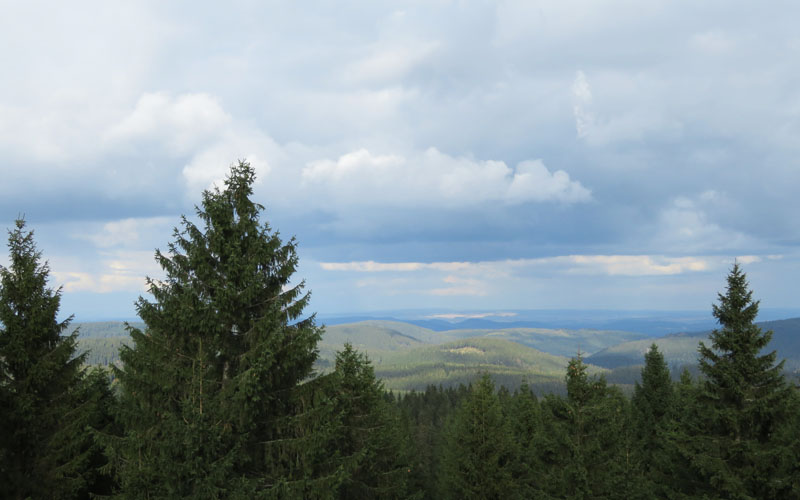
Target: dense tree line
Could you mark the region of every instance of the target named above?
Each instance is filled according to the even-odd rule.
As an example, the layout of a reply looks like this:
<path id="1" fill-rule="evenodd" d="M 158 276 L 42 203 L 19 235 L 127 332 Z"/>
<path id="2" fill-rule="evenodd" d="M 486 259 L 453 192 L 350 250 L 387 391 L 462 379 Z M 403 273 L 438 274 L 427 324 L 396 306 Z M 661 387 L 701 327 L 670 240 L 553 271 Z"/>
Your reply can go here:
<path id="1" fill-rule="evenodd" d="M 353 499 L 386 498 L 576 498 L 639 499 L 662 498 L 800 498 L 800 450 L 797 389 L 785 380 L 774 353 L 767 350 L 771 335 L 753 324 L 759 308 L 737 263 L 713 311 L 721 326 L 700 349 L 700 377 L 686 373 L 675 383 L 656 345 L 646 353 L 641 378 L 630 399 L 601 376 L 590 376 L 580 354 L 570 361 L 565 376 L 566 394 L 536 396 L 525 383 L 512 393 L 486 375 L 467 386 L 433 388 L 401 395 L 387 394 L 366 357 L 346 344 L 327 375 L 312 372 L 322 328 L 304 312 L 310 298 L 302 283 L 291 282 L 297 265 L 295 240 L 284 241 L 259 217 L 264 208 L 252 201 L 253 168 L 242 162 L 233 167 L 223 189 L 206 190 L 196 215 L 199 225 L 184 217 L 167 251 L 155 254 L 166 278 L 148 281 L 151 298 L 136 302 L 144 327 L 130 328 L 131 344 L 121 347 L 121 364 L 110 372 L 85 368 L 83 355 L 76 355 L 76 332 L 69 332 L 69 321 L 57 321 L 61 292 L 47 287 L 49 271 L 22 220 L 9 234 L 10 267 L 0 269 L 0 483 L 3 498 L 332 498 Z"/>

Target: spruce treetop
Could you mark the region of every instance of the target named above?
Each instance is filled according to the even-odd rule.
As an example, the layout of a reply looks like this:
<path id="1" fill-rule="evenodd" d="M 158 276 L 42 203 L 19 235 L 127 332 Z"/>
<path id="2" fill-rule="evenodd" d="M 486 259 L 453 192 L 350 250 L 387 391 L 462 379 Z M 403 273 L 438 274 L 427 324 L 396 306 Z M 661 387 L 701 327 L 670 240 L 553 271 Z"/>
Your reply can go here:
<path id="1" fill-rule="evenodd" d="M 127 434 L 119 444 L 122 488 L 133 497 L 139 492 L 171 498 L 255 497 L 257 491 L 283 492 L 284 488 L 302 488 L 311 468 L 306 463 L 315 455 L 306 436 L 314 426 L 307 407 L 314 403 L 314 387 L 302 384 L 311 376 L 321 331 L 312 316 L 301 318 L 310 296 L 303 283 L 291 283 L 298 261 L 294 237 L 285 242 L 261 218 L 264 207 L 252 200 L 255 171 L 246 161 L 233 165 L 222 186 L 204 191 L 194 222 L 183 216 L 166 252 L 156 251 L 156 259 L 164 271 L 164 280 L 148 279 L 150 298 L 139 297 L 136 308 L 145 324 L 145 330 L 130 329 L 133 346 L 122 348 L 120 356 L 124 366 L 115 370 L 121 386 L 121 419 Z M 327 477 L 318 480 L 330 487 L 332 479 Z"/>
<path id="2" fill-rule="evenodd" d="M 68 327 L 72 317 L 60 322 L 56 319 L 60 306 L 61 288 L 54 289 L 48 288 L 49 270 L 48 262 L 41 262 L 41 252 L 36 249 L 33 231 L 25 230 L 25 220 L 17 219 L 13 230 L 9 231 L 8 243 L 10 264 L 8 268 L 0 266 L 0 361 L 3 365 L 3 374 L 18 380 L 24 379 L 41 358 L 62 344 L 62 334 Z M 66 343 L 61 350 L 70 351 L 63 354 L 71 357 L 74 350 L 74 340 Z M 79 356 L 78 364 L 82 362 L 83 356 Z"/>
<path id="3" fill-rule="evenodd" d="M 772 337 L 772 331 L 763 331 L 754 323 L 758 313 L 759 301 L 754 301 L 745 275 L 737 261 L 727 277 L 726 294 L 718 294 L 719 304 L 713 304 L 713 314 L 722 328 L 713 330 L 710 336 L 711 348 L 700 342 L 700 367 L 711 383 L 726 388 L 733 392 L 739 392 L 747 386 L 761 385 L 753 377 L 766 376 L 770 381 L 770 385 L 778 383 L 777 379 L 783 366 L 783 361 L 774 366 L 776 355 L 775 351 L 759 356 L 760 352 L 768 345 Z"/>

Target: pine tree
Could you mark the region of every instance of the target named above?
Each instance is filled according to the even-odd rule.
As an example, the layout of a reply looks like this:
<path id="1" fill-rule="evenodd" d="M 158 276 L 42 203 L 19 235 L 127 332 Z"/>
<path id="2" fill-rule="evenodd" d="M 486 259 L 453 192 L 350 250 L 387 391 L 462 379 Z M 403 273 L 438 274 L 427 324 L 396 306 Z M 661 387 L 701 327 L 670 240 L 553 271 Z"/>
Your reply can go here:
<path id="1" fill-rule="evenodd" d="M 663 488 L 667 481 L 665 473 L 669 460 L 665 447 L 665 434 L 670 426 L 675 402 L 673 387 L 669 370 L 662 354 L 654 342 L 645 355 L 645 365 L 641 372 L 641 384 L 636 383 L 632 400 L 632 424 L 635 455 L 634 460 L 641 478 L 638 489 L 652 493 L 652 498 L 665 497 Z"/>
<path id="2" fill-rule="evenodd" d="M 36 248 L 32 231 L 25 231 L 25 221 L 17 220 L 15 229 L 9 233 L 10 267 L 0 267 L 0 419 L 0 484 L 5 498 L 73 498 L 86 494 L 97 472 L 92 466 L 91 458 L 96 449 L 89 429 L 91 408 L 85 400 L 86 390 L 82 378 L 83 355 L 76 356 L 77 331 L 66 335 L 72 317 L 60 322 L 57 318 L 60 305 L 61 290 L 48 288 L 49 266 L 41 261 L 41 254 Z"/>
<path id="3" fill-rule="evenodd" d="M 512 479 L 512 470 L 514 454 L 511 433 L 503 415 L 498 397 L 494 391 L 494 384 L 487 374 L 475 385 L 446 428 L 446 446 L 444 450 L 442 478 L 442 492 L 447 498 L 462 499 L 502 499 L 513 498 L 516 489 Z"/>
<path id="4" fill-rule="evenodd" d="M 508 418 L 510 422 L 514 448 L 513 479 L 522 498 L 535 498 L 541 489 L 542 475 L 541 467 L 538 460 L 539 446 L 542 430 L 541 414 L 537 398 L 525 381 L 512 397 Z"/>
<path id="5" fill-rule="evenodd" d="M 711 346 L 700 343 L 700 368 L 706 379 L 698 396 L 701 407 L 699 426 L 701 433 L 689 442 L 694 444 L 692 463 L 697 474 L 715 489 L 717 494 L 730 498 L 788 498 L 790 486 L 785 465 L 792 461 L 790 445 L 775 439 L 788 419 L 793 401 L 791 390 L 782 373 L 783 362 L 776 363 L 776 355 L 774 351 L 762 355 L 772 336 L 772 331 L 763 332 L 755 323 L 759 302 L 753 300 L 746 276 L 736 262 L 727 277 L 727 289 L 725 294 L 719 294 L 719 304 L 713 306 L 713 313 L 721 327 L 710 334 Z"/>
<path id="6" fill-rule="evenodd" d="M 336 417 L 337 431 L 330 445 L 330 453 L 341 456 L 346 472 L 345 479 L 338 492 L 338 497 L 344 499 L 398 498 L 405 499 L 410 497 L 407 486 L 410 470 L 410 454 L 408 448 L 408 436 L 404 435 L 399 413 L 384 397 L 383 384 L 375 378 L 373 367 L 367 357 L 357 351 L 347 342 L 343 350 L 337 353 L 334 372 L 331 377 L 331 392 Z"/>
<path id="7" fill-rule="evenodd" d="M 589 376 L 587 366 L 579 355 L 569 362 L 566 376 L 567 398 L 548 394 L 542 403 L 543 431 L 539 454 L 544 476 L 542 483 L 545 496 L 560 498 L 628 498 L 629 494 L 626 482 L 629 476 L 626 466 L 626 444 L 624 439 L 627 410 L 625 398 L 618 389 L 608 387 L 605 378 Z"/>
<path id="8" fill-rule="evenodd" d="M 203 228 L 184 217 L 165 253 L 156 251 L 156 259 L 166 274 L 164 281 L 148 279 L 152 302 L 140 297 L 136 308 L 146 326 L 143 332 L 131 327 L 133 346 L 123 348 L 120 356 L 125 366 L 115 372 L 121 384 L 120 416 L 126 435 L 110 447 L 115 451 L 125 498 L 247 498 L 271 496 L 318 497 L 329 496 L 339 477 L 312 477 L 319 469 L 308 463 L 318 430 L 310 427 L 326 419 L 315 418 L 329 410 L 315 384 L 303 384 L 311 375 L 321 331 L 312 316 L 301 319 L 310 295 L 303 292 L 304 283 L 290 284 L 298 262 L 294 238 L 285 243 L 260 218 L 263 207 L 251 200 L 255 172 L 245 161 L 233 166 L 223 188 L 204 191 L 201 208 L 195 210 Z"/>
<path id="9" fill-rule="evenodd" d="M 411 466 L 412 470 L 409 489 L 414 492 L 422 492 L 424 499 L 429 500 L 441 498 L 439 491 L 440 481 L 444 474 L 442 470 L 442 458 L 446 443 L 444 437 L 444 428 L 450 417 L 459 407 L 468 394 L 466 388 L 463 384 L 456 388 L 451 387 L 444 389 L 440 386 L 429 385 L 423 393 L 412 392 L 405 395 L 398 404 L 410 426 L 409 432 L 414 452 Z"/>

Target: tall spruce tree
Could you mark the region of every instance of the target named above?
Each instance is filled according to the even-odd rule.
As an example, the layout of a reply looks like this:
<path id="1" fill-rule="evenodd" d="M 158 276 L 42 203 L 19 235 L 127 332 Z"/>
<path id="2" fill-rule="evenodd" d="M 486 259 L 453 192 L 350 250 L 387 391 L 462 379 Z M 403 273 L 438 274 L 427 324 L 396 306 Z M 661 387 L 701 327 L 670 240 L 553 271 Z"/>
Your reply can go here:
<path id="1" fill-rule="evenodd" d="M 166 274 L 164 281 L 148 279 L 152 301 L 140 298 L 136 307 L 146 326 L 144 331 L 130 328 L 133 345 L 120 351 L 124 367 L 115 371 L 121 385 L 121 418 L 126 435 L 111 446 L 117 456 L 124 498 L 193 498 L 330 497 L 341 478 L 336 469 L 323 477 L 313 475 L 322 470 L 308 463 L 317 442 L 309 426 L 322 425 L 315 414 L 329 412 L 318 389 L 303 383 L 311 374 L 321 332 L 312 316 L 301 318 L 310 298 L 302 283 L 290 284 L 298 262 L 294 238 L 284 243 L 260 218 L 263 207 L 251 200 L 255 172 L 248 163 L 233 165 L 223 187 L 203 192 L 202 207 L 195 209 L 203 228 L 184 217 L 165 253 L 156 250 L 156 259 Z"/>
<path id="2" fill-rule="evenodd" d="M 339 490 L 338 497 L 342 499 L 406 499 L 411 497 L 408 487 L 410 468 L 409 436 L 403 433 L 398 409 L 384 398 L 383 383 L 375 378 L 373 367 L 366 356 L 356 351 L 350 343 L 346 343 L 342 351 L 337 352 L 334 372 L 330 376 L 330 391 L 336 418 L 336 431 L 330 444 L 330 455 L 340 457 L 346 473 L 344 481 Z"/>
<path id="3" fill-rule="evenodd" d="M 525 381 L 513 396 L 507 417 L 510 422 L 514 448 L 514 458 L 512 470 L 513 480 L 521 498 L 535 498 L 541 489 L 542 472 L 538 457 L 542 429 L 541 414 L 537 398 Z"/>
<path id="4" fill-rule="evenodd" d="M 713 305 L 713 314 L 721 327 L 710 334 L 711 345 L 700 342 L 700 368 L 705 378 L 699 394 L 700 411 L 698 426 L 701 433 L 687 441 L 694 470 L 702 482 L 710 485 L 716 494 L 726 498 L 788 498 L 792 495 L 788 467 L 793 460 L 790 444 L 777 439 L 788 420 L 793 403 L 792 390 L 782 375 L 783 362 L 776 363 L 776 352 L 763 353 L 773 335 L 771 331 L 763 331 L 755 323 L 760 302 L 753 300 L 746 277 L 739 264 L 735 263 L 728 276 L 726 294 L 719 294 L 719 304 Z"/>
<path id="5" fill-rule="evenodd" d="M 443 460 L 443 468 L 440 479 L 442 483 L 442 497 L 458 499 L 500 499 L 515 498 L 516 489 L 512 479 L 514 448 L 510 429 L 503 415 L 501 406 L 491 378 L 486 373 L 472 389 L 445 429 L 446 439 Z"/>
<path id="6" fill-rule="evenodd" d="M 632 400 L 632 417 L 633 445 L 635 452 L 635 466 L 638 470 L 640 491 L 649 491 L 654 499 L 666 496 L 665 487 L 667 482 L 666 473 L 669 460 L 665 445 L 665 435 L 672 422 L 675 399 L 670 373 L 664 358 L 654 342 L 645 355 L 645 365 L 641 371 L 641 383 L 636 383 Z"/>
<path id="7" fill-rule="evenodd" d="M 595 498 L 630 498 L 626 457 L 626 443 L 624 438 L 627 410 L 625 398 L 617 388 L 609 388 L 604 377 L 589 376 L 587 366 L 579 355 L 569 362 L 566 376 L 567 398 L 548 394 L 541 403 L 543 427 L 539 453 L 543 476 L 541 487 L 545 497 L 584 499 Z"/>
<path id="8" fill-rule="evenodd" d="M 15 229 L 9 232 L 10 263 L 8 268 L 0 267 L 0 427 L 0 485 L 4 498 L 75 498 L 86 495 L 97 471 L 92 469 L 93 439 L 88 428 L 91 410 L 82 378 L 83 355 L 76 356 L 77 331 L 66 335 L 71 318 L 61 321 L 57 319 L 60 304 L 61 290 L 48 288 L 49 266 L 41 261 L 41 254 L 36 248 L 32 231 L 26 231 L 24 220 L 17 220 Z"/>

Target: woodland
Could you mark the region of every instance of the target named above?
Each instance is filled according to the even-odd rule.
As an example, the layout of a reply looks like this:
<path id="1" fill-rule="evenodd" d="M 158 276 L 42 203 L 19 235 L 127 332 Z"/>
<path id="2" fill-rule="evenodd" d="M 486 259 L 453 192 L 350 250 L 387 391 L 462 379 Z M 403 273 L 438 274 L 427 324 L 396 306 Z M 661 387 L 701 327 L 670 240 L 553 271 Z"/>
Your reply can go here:
<path id="1" fill-rule="evenodd" d="M 149 298 L 140 297 L 136 305 L 142 323 L 129 325 L 130 343 L 119 346 L 119 362 L 92 368 L 78 349 L 78 335 L 67 320 L 58 321 L 61 290 L 48 288 L 49 269 L 22 219 L 8 234 L 9 266 L 0 269 L 0 496 L 11 499 L 121 498 L 126 499 L 220 498 L 429 499 L 640 499 L 663 498 L 800 499 L 800 393 L 769 346 L 773 333 L 755 324 L 759 308 L 741 265 L 733 264 L 712 312 L 720 325 L 698 346 L 699 371 L 673 378 L 660 348 L 654 344 L 646 351 L 639 377 L 629 394 L 590 369 L 581 355 L 571 357 L 562 376 L 565 391 L 540 394 L 527 383 L 512 387 L 497 384 L 487 373 L 469 383 L 397 393 L 387 389 L 367 356 L 348 343 L 333 354 L 329 370 L 315 371 L 323 330 L 307 310 L 310 296 L 303 283 L 292 285 L 298 262 L 295 239 L 284 241 L 262 218 L 263 207 L 252 200 L 255 171 L 243 161 L 232 167 L 223 187 L 205 191 L 194 220 L 183 217 L 165 251 L 155 253 L 166 278 L 148 280 Z"/>

